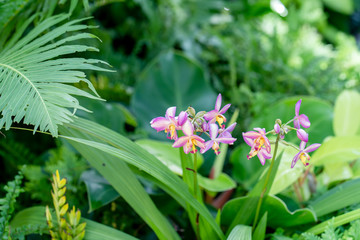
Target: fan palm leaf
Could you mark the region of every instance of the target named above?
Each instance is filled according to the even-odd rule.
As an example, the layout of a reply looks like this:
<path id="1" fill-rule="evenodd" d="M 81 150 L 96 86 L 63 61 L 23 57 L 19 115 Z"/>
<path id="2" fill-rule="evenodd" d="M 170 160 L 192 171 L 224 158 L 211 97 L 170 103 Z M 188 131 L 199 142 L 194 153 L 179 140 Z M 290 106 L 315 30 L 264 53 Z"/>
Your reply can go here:
<path id="1" fill-rule="evenodd" d="M 72 121 L 72 117 L 77 109 L 85 110 L 74 96 L 81 96 L 101 100 L 91 82 L 87 80 L 84 70 L 112 71 L 95 65 L 96 63 L 108 64 L 100 60 L 68 57 L 63 56 L 74 52 L 99 51 L 95 47 L 83 45 L 77 45 L 70 42 L 82 39 L 97 38 L 92 34 L 83 32 L 64 37 L 65 33 L 82 31 L 90 27 L 79 23 L 85 19 L 70 21 L 58 27 L 54 26 L 69 18 L 68 14 L 62 14 L 45 19 L 23 37 L 23 33 L 32 22 L 32 17 L 19 29 L 15 33 L 0 52 L 0 128 L 9 129 L 14 122 L 21 122 L 34 125 L 34 133 L 38 128 L 42 131 L 48 131 L 56 138 L 58 134 L 58 125 Z M 93 94 L 84 91 L 70 84 L 85 81 Z"/>

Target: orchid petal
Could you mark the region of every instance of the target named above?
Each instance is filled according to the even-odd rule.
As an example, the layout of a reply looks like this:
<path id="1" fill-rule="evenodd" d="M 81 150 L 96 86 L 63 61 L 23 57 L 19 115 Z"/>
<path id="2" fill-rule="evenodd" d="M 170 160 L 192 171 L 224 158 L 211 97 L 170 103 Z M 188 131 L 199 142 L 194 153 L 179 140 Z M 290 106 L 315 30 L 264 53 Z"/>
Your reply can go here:
<path id="1" fill-rule="evenodd" d="M 243 137 L 244 141 L 250 146 L 253 146 L 254 142 L 254 140 L 250 138 Z"/>
<path id="2" fill-rule="evenodd" d="M 233 131 L 237 124 L 236 122 L 230 125 L 230 126 L 226 128 L 224 132 L 229 132 L 229 133 Z"/>
<path id="3" fill-rule="evenodd" d="M 298 118 L 296 116 L 294 122 L 294 127 L 298 129 L 300 128 L 300 122 Z"/>
<path id="4" fill-rule="evenodd" d="M 322 144 L 316 143 L 314 144 L 313 144 L 306 148 L 306 149 L 303 151 L 307 153 L 312 152 L 318 149 L 321 145 Z"/>
<path id="5" fill-rule="evenodd" d="M 192 124 L 189 120 L 186 120 L 182 127 L 182 129 L 183 133 L 187 136 L 192 136 L 194 131 L 194 128 Z"/>
<path id="6" fill-rule="evenodd" d="M 183 111 L 179 114 L 178 121 L 178 125 L 182 126 L 188 118 L 188 114 L 184 111 Z"/>
<path id="7" fill-rule="evenodd" d="M 265 128 L 254 128 L 254 130 L 258 131 L 260 134 L 265 135 L 266 133 L 266 132 Z"/>
<path id="8" fill-rule="evenodd" d="M 277 122 L 274 126 L 274 130 L 278 135 L 280 132 L 280 126 Z"/>
<path id="9" fill-rule="evenodd" d="M 219 113 L 215 110 L 212 110 L 208 112 L 203 116 L 205 120 L 209 121 L 213 120 L 214 123 L 216 120 L 217 119 L 215 119 L 218 114 Z"/>
<path id="10" fill-rule="evenodd" d="M 269 152 L 264 150 L 263 148 L 260 152 L 262 155 L 263 157 L 264 155 L 264 158 L 269 159 L 273 158 L 272 157 L 270 150 Z"/>
<path id="11" fill-rule="evenodd" d="M 176 106 L 172 106 L 174 107 L 169 107 L 166 111 L 165 117 L 168 119 L 170 118 L 168 117 L 175 117 L 176 111 Z"/>
<path id="12" fill-rule="evenodd" d="M 295 132 L 297 133 L 297 137 L 302 141 L 304 142 L 308 142 L 308 133 L 306 133 L 303 129 L 299 129 Z"/>
<path id="13" fill-rule="evenodd" d="M 228 144 L 232 144 L 238 139 L 234 138 L 230 138 L 220 137 L 222 138 L 217 138 L 216 141 L 219 142 Z"/>
<path id="14" fill-rule="evenodd" d="M 265 147 L 265 148 L 267 152 L 271 152 L 271 146 L 270 142 L 268 138 L 264 136 L 265 144 L 264 143 Z"/>
<path id="15" fill-rule="evenodd" d="M 301 125 L 305 128 L 309 128 L 311 123 L 310 122 L 308 118 L 305 114 L 301 114 L 298 118 Z"/>
<path id="16" fill-rule="evenodd" d="M 219 111 L 221 106 L 222 98 L 221 94 L 219 92 L 219 94 L 216 100 L 215 106 L 215 110 L 218 112 Z"/>
<path id="17" fill-rule="evenodd" d="M 203 143 L 206 141 L 204 139 L 196 135 L 192 135 L 191 137 L 197 141 L 197 143 L 201 142 L 199 143 Z"/>
<path id="18" fill-rule="evenodd" d="M 301 151 L 297 153 L 294 157 L 291 164 L 291 168 L 293 168 L 298 160 L 299 160 L 300 154 L 303 152 Z"/>
<path id="19" fill-rule="evenodd" d="M 217 137 L 218 133 L 218 131 L 219 129 L 217 124 L 210 124 L 210 128 L 209 133 L 211 139 L 213 140 Z"/>
<path id="20" fill-rule="evenodd" d="M 214 142 L 213 140 L 210 140 L 205 143 L 205 147 L 200 150 L 200 153 L 204 153 L 209 150 L 212 146 Z"/>
<path id="21" fill-rule="evenodd" d="M 192 144 L 191 143 L 189 144 L 185 144 L 183 147 L 184 152 L 187 154 L 192 150 Z"/>
<path id="22" fill-rule="evenodd" d="M 171 122 L 167 119 L 163 117 L 159 117 L 152 119 L 150 123 L 152 128 L 153 128 L 158 131 L 162 131 L 166 129 L 169 125 Z"/>
<path id="23" fill-rule="evenodd" d="M 295 115 L 298 116 L 299 114 L 300 107 L 301 105 L 302 99 L 301 99 L 296 103 L 295 110 Z"/>
<path id="24" fill-rule="evenodd" d="M 305 146 L 306 146 L 307 142 L 301 141 L 300 145 L 299 146 L 300 150 L 304 150 Z"/>
<path id="25" fill-rule="evenodd" d="M 189 137 L 185 136 L 183 136 L 179 138 L 173 143 L 172 147 L 177 148 L 178 148 L 185 145 L 188 141 L 189 139 Z"/>
<path id="26" fill-rule="evenodd" d="M 266 160 L 261 151 L 257 154 L 257 155 L 259 159 L 261 164 L 264 165 L 266 161 Z"/>
<path id="27" fill-rule="evenodd" d="M 242 134 L 244 138 L 247 137 L 245 138 L 255 139 L 261 136 L 261 134 L 257 132 L 251 131 L 243 133 Z"/>
<path id="28" fill-rule="evenodd" d="M 228 104 L 224 106 L 219 112 L 221 114 L 223 114 L 230 108 L 231 104 Z"/>

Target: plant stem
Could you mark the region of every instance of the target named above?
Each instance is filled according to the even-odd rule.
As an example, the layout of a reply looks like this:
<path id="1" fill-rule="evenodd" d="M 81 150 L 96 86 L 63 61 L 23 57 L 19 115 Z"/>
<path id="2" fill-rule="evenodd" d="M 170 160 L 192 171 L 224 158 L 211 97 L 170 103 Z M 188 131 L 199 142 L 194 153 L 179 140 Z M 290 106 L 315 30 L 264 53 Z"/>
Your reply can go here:
<path id="1" fill-rule="evenodd" d="M 278 134 L 277 137 L 275 144 L 275 148 L 273 157 L 271 163 L 271 164 L 267 173 L 264 185 L 263 190 L 260 196 L 260 198 L 258 202 L 256 211 L 252 229 L 254 232 L 257 223 L 261 207 L 262 202 L 267 189 L 268 182 L 270 177 L 271 173 L 276 157 L 278 146 L 279 141 L 280 137 L 280 134 Z"/>
<path id="2" fill-rule="evenodd" d="M 197 200 L 197 190 L 198 186 L 197 177 L 197 153 L 194 153 L 194 172 L 193 170 L 194 176 L 194 195 Z"/>

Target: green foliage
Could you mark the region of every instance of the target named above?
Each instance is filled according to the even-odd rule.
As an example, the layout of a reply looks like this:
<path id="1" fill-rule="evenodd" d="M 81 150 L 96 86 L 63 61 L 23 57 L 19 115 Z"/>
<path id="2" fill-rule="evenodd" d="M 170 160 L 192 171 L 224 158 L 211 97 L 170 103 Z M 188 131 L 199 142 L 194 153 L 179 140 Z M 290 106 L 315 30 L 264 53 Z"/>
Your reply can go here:
<path id="1" fill-rule="evenodd" d="M 3 29 L 25 6 L 26 8 L 26 6 L 29 1 L 30 0 L 2 0 L 0 6 L 0 29 Z"/>
<path id="2" fill-rule="evenodd" d="M 15 205 L 16 199 L 20 194 L 23 190 L 20 185 L 21 185 L 22 180 L 23 176 L 21 172 L 20 172 L 15 176 L 15 180 L 13 181 L 8 182 L 4 189 L 6 191 L 6 195 L 5 197 L 0 199 L 0 239 L 3 240 L 8 239 L 12 239 L 10 233 L 11 235 L 11 231 L 9 226 L 9 222 L 13 213 L 15 209 Z"/>
<path id="3" fill-rule="evenodd" d="M 61 58 L 59 57 L 76 52 L 93 51 L 98 51 L 95 48 L 83 45 L 70 45 L 66 43 L 81 39 L 92 38 L 96 37 L 88 33 L 82 33 L 64 38 L 56 41 L 55 39 L 67 32 L 83 30 L 90 27 L 78 24 L 81 20 L 74 20 L 54 29 L 42 36 L 44 31 L 58 24 L 69 17 L 67 14 L 50 17 L 40 23 L 26 35 L 22 37 L 24 31 L 34 18 L 30 18 L 25 25 L 15 33 L 1 52 L 0 63 L 0 87 L 2 116 L 0 122 L 0 128 L 4 127 L 9 130 L 13 122 L 20 122 L 22 119 L 25 124 L 30 124 L 35 125 L 34 132 L 39 128 L 42 131 L 49 131 L 52 135 L 56 137 L 58 133 L 57 127 L 60 124 L 71 121 L 71 116 L 75 113 L 77 109 L 84 109 L 79 104 L 78 100 L 71 95 L 77 95 L 97 99 L 99 98 L 79 89 L 66 84 L 69 83 L 76 83 L 80 81 L 86 82 L 93 93 L 97 94 L 91 83 L 86 78 L 85 74 L 80 71 L 74 71 L 74 69 L 85 70 L 91 70 L 110 71 L 92 64 L 99 63 L 107 64 L 100 60 L 77 58 Z M 74 113 L 70 112 L 67 108 L 74 108 Z"/>

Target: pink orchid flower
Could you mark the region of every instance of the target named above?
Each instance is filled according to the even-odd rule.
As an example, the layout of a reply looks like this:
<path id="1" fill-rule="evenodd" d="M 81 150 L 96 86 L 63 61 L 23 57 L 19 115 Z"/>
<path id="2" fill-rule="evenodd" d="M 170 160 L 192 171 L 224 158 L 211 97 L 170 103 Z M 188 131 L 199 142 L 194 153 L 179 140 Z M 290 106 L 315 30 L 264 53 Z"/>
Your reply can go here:
<path id="1" fill-rule="evenodd" d="M 243 133 L 243 137 L 245 142 L 250 146 L 251 146 L 251 150 L 247 157 L 249 159 L 257 155 L 262 165 L 264 165 L 266 161 L 266 159 L 270 159 L 272 157 L 271 154 L 271 148 L 270 143 L 267 137 L 266 136 L 266 132 L 264 128 L 263 129 L 259 128 L 255 128 L 253 129 L 259 132 L 251 131 Z"/>
<path id="2" fill-rule="evenodd" d="M 206 148 L 205 147 L 204 142 L 206 141 L 202 138 L 196 135 L 194 135 L 194 128 L 192 123 L 188 120 L 186 120 L 182 127 L 182 130 L 185 136 L 183 136 L 177 139 L 172 146 L 175 148 L 183 147 L 185 153 L 188 154 L 189 152 L 194 153 L 198 152 L 197 151 L 196 146 L 200 147 L 200 149 Z"/>
<path id="3" fill-rule="evenodd" d="M 219 143 L 233 144 L 236 140 L 236 138 L 233 138 L 229 132 L 226 132 L 229 134 L 222 135 L 220 134 L 218 138 L 219 128 L 216 124 L 212 123 L 214 124 L 210 124 L 209 129 L 210 140 L 205 143 L 205 148 L 201 149 L 200 151 L 201 153 L 205 153 L 207 151 L 211 148 L 213 149 L 216 155 L 217 155 L 220 153 L 219 148 Z"/>
<path id="4" fill-rule="evenodd" d="M 296 104 L 295 109 L 294 126 L 295 128 L 299 129 L 300 127 L 300 125 L 305 128 L 311 127 L 310 126 L 310 122 L 307 116 L 304 114 L 299 115 L 300 106 L 302 101 L 302 99 L 300 99 Z"/>
<path id="5" fill-rule="evenodd" d="M 210 123 L 214 123 L 217 121 L 220 127 L 222 127 L 222 123 L 227 121 L 225 120 L 227 119 L 223 115 L 229 108 L 232 105 L 230 104 L 225 105 L 221 110 L 220 110 L 222 99 L 222 98 L 221 94 L 219 94 L 216 101 L 215 105 L 215 109 L 206 113 L 204 116 L 204 119 L 208 121 L 209 125 Z"/>
<path id="6" fill-rule="evenodd" d="M 304 165 L 304 166 L 308 166 L 310 164 L 307 162 L 305 162 L 310 160 L 310 157 L 308 153 L 311 152 L 315 151 L 317 149 L 322 145 L 317 143 L 311 145 L 305 149 L 306 143 L 307 142 L 301 141 L 300 146 L 299 145 L 300 150 L 295 156 L 293 159 L 291 166 L 291 168 L 293 168 L 298 160 L 300 159 Z"/>
<path id="7" fill-rule="evenodd" d="M 230 138 L 232 137 L 231 133 L 234 129 L 236 127 L 237 123 L 235 122 L 225 129 L 219 129 L 219 137 L 230 137 Z"/>
<path id="8" fill-rule="evenodd" d="M 188 116 L 186 112 L 182 111 L 177 118 L 176 116 L 175 118 L 176 108 L 177 107 L 169 107 L 166 112 L 165 117 L 159 117 L 152 119 L 150 123 L 152 128 L 153 128 L 159 132 L 160 131 L 165 131 L 166 134 L 167 132 L 167 138 L 175 140 L 178 138 L 176 130 L 181 130 L 181 126 L 184 124 L 187 119 Z"/>

